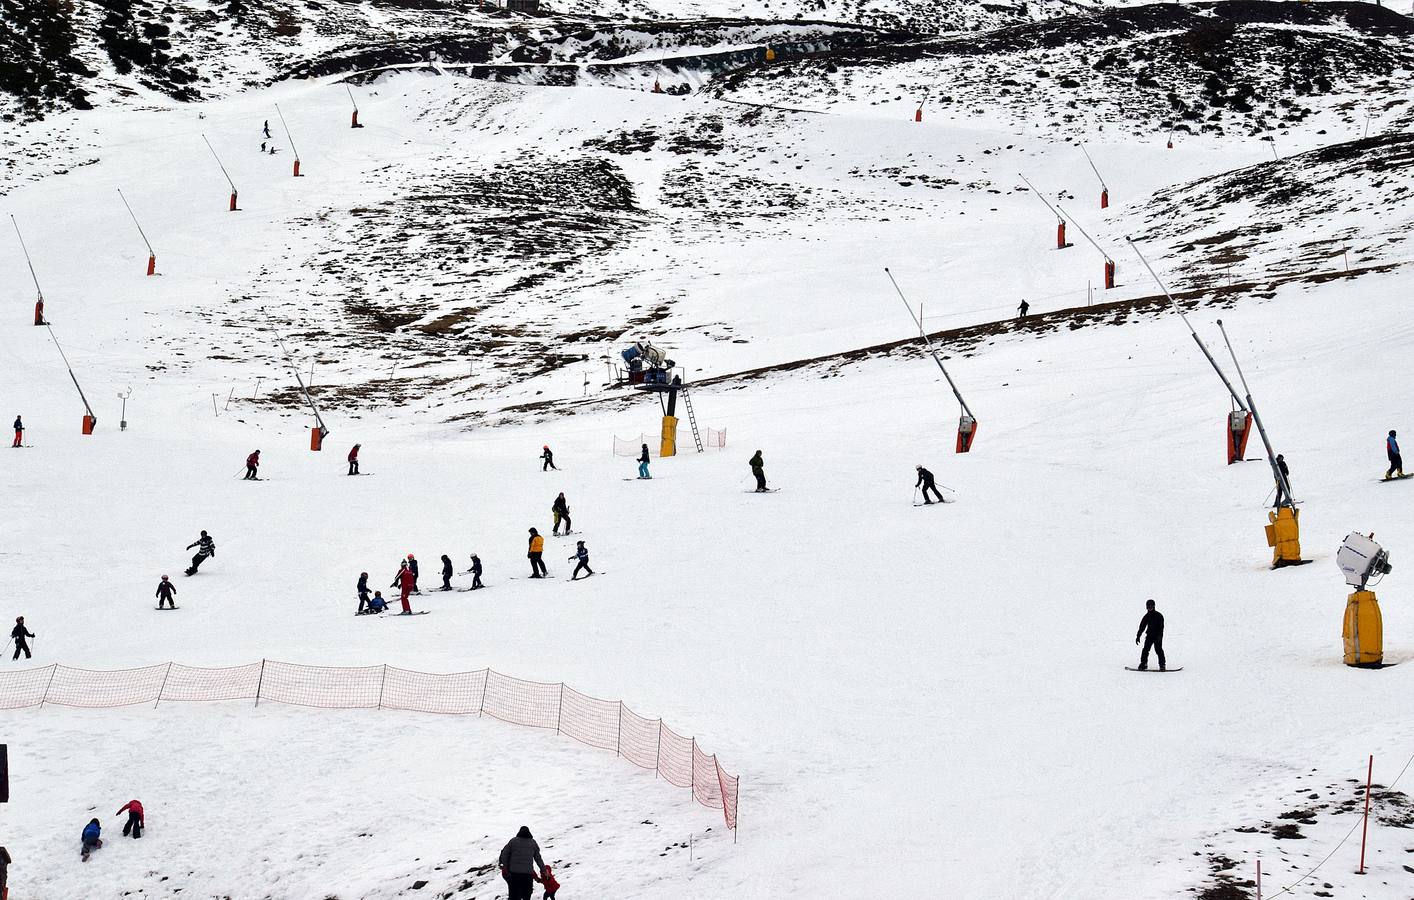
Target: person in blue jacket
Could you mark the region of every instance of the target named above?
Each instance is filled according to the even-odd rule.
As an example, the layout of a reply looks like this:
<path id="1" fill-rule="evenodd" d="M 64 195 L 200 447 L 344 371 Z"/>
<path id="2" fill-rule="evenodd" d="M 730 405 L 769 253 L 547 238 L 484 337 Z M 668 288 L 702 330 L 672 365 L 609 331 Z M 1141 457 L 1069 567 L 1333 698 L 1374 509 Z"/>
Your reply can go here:
<path id="1" fill-rule="evenodd" d="M 102 847 L 101 832 L 101 825 L 99 819 L 93 818 L 83 829 L 81 838 L 82 842 L 81 858 L 84 862 L 88 860 L 92 850 Z"/>
<path id="2" fill-rule="evenodd" d="M 383 612 L 388 608 L 387 601 L 383 597 L 380 591 L 375 591 L 373 596 L 368 602 L 368 614 L 378 614 Z"/>
<path id="3" fill-rule="evenodd" d="M 1399 477 L 1405 477 L 1402 468 L 1402 459 L 1396 437 L 1396 431 L 1392 429 L 1388 432 L 1387 443 L 1387 453 L 1390 465 L 1385 475 L 1386 480 L 1390 479 L 1397 472 Z"/>

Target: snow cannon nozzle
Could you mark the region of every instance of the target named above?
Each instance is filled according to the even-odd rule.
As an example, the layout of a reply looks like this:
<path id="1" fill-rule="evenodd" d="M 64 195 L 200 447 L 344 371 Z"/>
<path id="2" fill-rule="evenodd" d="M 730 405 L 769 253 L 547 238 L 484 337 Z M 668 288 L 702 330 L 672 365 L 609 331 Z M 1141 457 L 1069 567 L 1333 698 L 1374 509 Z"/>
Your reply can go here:
<path id="1" fill-rule="evenodd" d="M 1389 552 L 1373 540 L 1372 534 L 1368 536 L 1353 532 L 1347 535 L 1336 555 L 1336 563 L 1344 574 L 1347 584 L 1359 591 L 1365 590 L 1368 580 L 1373 576 L 1382 577 L 1392 571 L 1392 566 L 1389 561 Z"/>

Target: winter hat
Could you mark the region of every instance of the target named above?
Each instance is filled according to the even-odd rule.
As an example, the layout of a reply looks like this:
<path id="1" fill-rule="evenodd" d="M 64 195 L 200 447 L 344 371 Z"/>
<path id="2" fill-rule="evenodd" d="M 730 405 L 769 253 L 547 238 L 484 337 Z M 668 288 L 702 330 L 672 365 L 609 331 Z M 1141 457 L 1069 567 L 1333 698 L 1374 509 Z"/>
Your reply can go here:
<path id="1" fill-rule="evenodd" d="M 167 574 L 166 576 L 165 574 L 161 576 L 161 580 L 165 582 L 169 580 Z"/>

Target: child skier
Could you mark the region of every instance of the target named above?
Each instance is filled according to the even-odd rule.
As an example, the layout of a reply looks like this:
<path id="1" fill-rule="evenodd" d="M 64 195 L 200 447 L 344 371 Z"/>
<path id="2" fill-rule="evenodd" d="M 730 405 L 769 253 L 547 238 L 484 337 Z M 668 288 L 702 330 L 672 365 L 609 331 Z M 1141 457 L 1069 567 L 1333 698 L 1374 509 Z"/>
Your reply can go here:
<path id="1" fill-rule="evenodd" d="M 359 599 L 359 606 L 356 615 L 362 615 L 368 613 L 369 603 L 368 572 L 362 572 L 359 577 L 356 588 Z"/>
<path id="2" fill-rule="evenodd" d="M 474 553 L 471 556 L 471 567 L 469 571 L 473 574 L 473 582 L 471 586 L 472 590 L 483 588 L 481 577 L 483 571 L 483 567 L 478 555 Z"/>
<path id="3" fill-rule="evenodd" d="M 560 886 L 559 882 L 554 877 L 550 866 L 545 866 L 542 871 L 542 876 L 537 880 L 542 884 L 545 900 L 555 900 L 556 894 Z"/>
<path id="4" fill-rule="evenodd" d="M 565 526 L 565 535 L 571 534 L 571 523 L 570 514 L 564 493 L 560 492 L 552 505 L 553 523 L 552 534 L 558 535 L 561 524 Z"/>
<path id="5" fill-rule="evenodd" d="M 575 555 L 568 558 L 573 560 L 577 558 L 578 562 L 572 574 L 571 580 L 578 580 L 578 574 L 582 569 L 587 573 L 586 577 L 591 576 L 595 573 L 589 566 L 589 554 L 585 546 L 585 542 L 581 540 L 577 542 L 577 549 Z"/>
<path id="6" fill-rule="evenodd" d="M 451 580 L 454 570 L 453 564 L 448 555 L 444 554 L 441 556 L 442 564 L 442 591 L 452 591 Z"/>
<path id="7" fill-rule="evenodd" d="M 413 591 L 421 593 L 417 583 L 419 575 L 419 569 L 418 562 L 413 554 L 409 553 L 407 556 L 407 568 L 412 572 L 413 586 Z"/>
<path id="8" fill-rule="evenodd" d="M 347 457 L 348 467 L 348 475 L 352 476 L 360 474 L 359 469 L 359 456 L 360 444 L 354 444 Z"/>
<path id="9" fill-rule="evenodd" d="M 368 602 L 368 610 L 367 614 L 379 614 L 385 611 L 388 607 L 387 601 L 382 596 L 381 591 L 375 591 L 373 596 Z"/>
<path id="10" fill-rule="evenodd" d="M 554 463 L 553 454 L 548 445 L 544 445 L 542 451 L 542 472 L 550 470 L 558 470 Z"/>
<path id="11" fill-rule="evenodd" d="M 119 809 L 115 815 L 121 815 L 126 811 L 129 817 L 123 828 L 123 835 L 127 837 L 130 833 L 133 839 L 141 838 L 145 826 L 143 805 L 135 798 Z"/>
<path id="12" fill-rule="evenodd" d="M 25 638 L 32 638 L 36 636 L 25 628 L 23 615 L 16 618 L 16 624 L 11 633 L 11 637 L 15 643 L 15 651 L 13 659 L 17 661 L 22 651 L 27 659 L 31 659 L 31 651 Z"/>
<path id="13" fill-rule="evenodd" d="M 161 580 L 157 588 L 155 596 L 159 601 L 157 609 L 162 609 L 165 603 L 170 608 L 175 609 L 174 596 L 176 592 L 175 584 L 171 583 L 167 575 L 162 575 Z"/>

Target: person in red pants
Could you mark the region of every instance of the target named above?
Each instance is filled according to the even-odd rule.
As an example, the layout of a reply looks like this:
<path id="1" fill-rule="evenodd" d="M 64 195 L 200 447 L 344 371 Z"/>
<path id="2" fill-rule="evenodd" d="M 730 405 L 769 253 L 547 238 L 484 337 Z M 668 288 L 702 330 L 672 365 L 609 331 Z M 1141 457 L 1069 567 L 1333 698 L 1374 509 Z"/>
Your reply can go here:
<path id="1" fill-rule="evenodd" d="M 127 837 L 130 833 L 132 838 L 137 839 L 142 836 L 142 831 L 145 826 L 143 806 L 140 801 L 133 799 L 117 811 L 116 815 L 122 815 L 124 811 L 128 813 L 128 819 L 123 828 L 123 835 Z"/>
<path id="2" fill-rule="evenodd" d="M 14 422 L 14 440 L 11 448 L 18 448 L 22 446 L 23 435 L 24 427 L 21 416 L 17 416 Z"/>
<path id="3" fill-rule="evenodd" d="M 402 608 L 402 614 L 411 614 L 409 597 L 415 586 L 415 577 L 407 562 L 403 560 L 400 564 L 400 570 L 391 586 L 400 588 L 401 593 L 400 598 Z"/>

